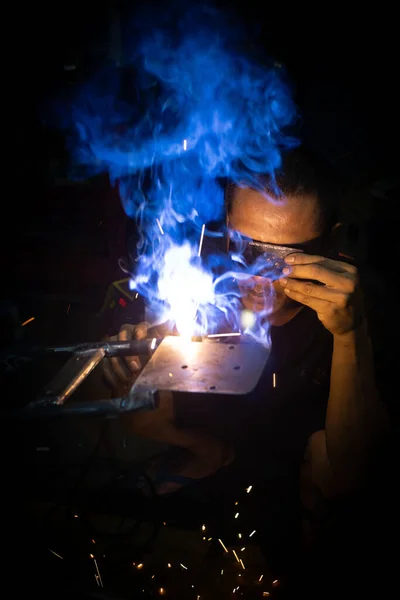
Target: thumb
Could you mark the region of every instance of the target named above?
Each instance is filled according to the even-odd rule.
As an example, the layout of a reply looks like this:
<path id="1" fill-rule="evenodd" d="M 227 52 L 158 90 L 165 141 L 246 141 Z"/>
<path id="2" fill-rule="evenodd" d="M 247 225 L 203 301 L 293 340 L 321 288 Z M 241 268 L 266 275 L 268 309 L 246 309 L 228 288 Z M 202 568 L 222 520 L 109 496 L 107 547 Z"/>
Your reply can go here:
<path id="1" fill-rule="evenodd" d="M 131 336 L 135 339 L 140 340 L 146 339 L 148 333 L 149 325 L 146 321 L 141 323 L 137 324 L 134 329 L 133 336 Z"/>

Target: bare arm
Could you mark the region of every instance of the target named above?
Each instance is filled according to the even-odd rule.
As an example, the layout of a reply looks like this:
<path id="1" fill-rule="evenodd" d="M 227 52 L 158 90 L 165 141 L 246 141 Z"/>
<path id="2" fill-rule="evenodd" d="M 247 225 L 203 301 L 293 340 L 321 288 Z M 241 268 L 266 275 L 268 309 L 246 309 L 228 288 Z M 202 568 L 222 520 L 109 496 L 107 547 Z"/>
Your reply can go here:
<path id="1" fill-rule="evenodd" d="M 353 266 L 321 257 L 304 255 L 295 259 L 296 264 L 290 271 L 291 278 L 287 279 L 286 290 L 289 296 L 313 308 L 323 324 L 333 335 L 333 349 L 328 406 L 324 431 L 319 431 L 311 436 L 307 449 L 307 459 L 311 462 L 312 479 L 327 497 L 356 489 L 363 483 L 380 443 L 389 429 L 389 420 L 384 406 L 379 397 L 375 380 L 372 348 L 363 311 L 363 306 L 357 271 Z M 304 282 L 300 279 L 311 279 L 319 281 L 325 285 L 317 286 L 309 281 Z"/>
<path id="2" fill-rule="evenodd" d="M 364 481 L 375 453 L 389 430 L 389 420 L 385 407 L 381 401 L 376 387 L 371 344 L 365 322 L 360 328 L 341 337 L 334 338 L 330 384 L 330 392 L 326 417 L 325 430 L 313 434 L 308 442 L 307 457 L 310 463 L 313 482 L 319 487 L 326 497 L 330 497 L 357 489 Z"/>
<path id="3" fill-rule="evenodd" d="M 371 342 L 368 333 L 365 320 L 362 326 L 341 336 L 334 337 L 329 398 L 325 427 L 326 449 L 332 469 L 339 481 L 348 489 L 363 482 L 375 453 L 389 429 L 389 422 L 386 410 L 379 396 L 376 386 Z"/>

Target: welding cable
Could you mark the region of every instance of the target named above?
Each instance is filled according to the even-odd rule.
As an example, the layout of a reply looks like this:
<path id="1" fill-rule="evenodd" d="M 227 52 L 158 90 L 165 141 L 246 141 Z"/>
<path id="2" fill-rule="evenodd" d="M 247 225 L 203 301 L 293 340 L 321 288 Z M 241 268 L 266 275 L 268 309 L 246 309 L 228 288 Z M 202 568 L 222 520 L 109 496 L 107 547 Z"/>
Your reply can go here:
<path id="1" fill-rule="evenodd" d="M 110 420 L 106 419 L 100 433 L 94 449 L 85 462 L 77 476 L 68 497 L 65 502 L 61 501 L 51 507 L 45 515 L 45 520 L 47 524 L 47 528 L 51 531 L 52 527 L 49 521 L 54 513 L 58 510 L 64 508 L 69 515 L 79 511 L 80 517 L 80 521 L 90 533 L 91 537 L 108 537 L 113 539 L 120 538 L 132 537 L 144 521 L 144 517 L 148 520 L 148 516 L 141 515 L 141 518 L 135 521 L 132 527 L 128 531 L 120 532 L 125 521 L 133 517 L 122 517 L 115 533 L 106 533 L 96 530 L 90 518 L 90 506 L 88 511 L 79 506 L 80 502 L 78 496 L 85 478 L 97 458 L 99 458 L 98 453 L 102 443 L 105 439 L 109 430 Z M 150 492 L 150 497 L 156 498 L 156 492 L 152 482 L 143 469 L 143 463 L 133 465 L 129 464 L 123 468 L 116 468 L 115 473 L 111 480 L 106 484 L 97 492 L 99 497 L 104 496 L 106 490 L 112 492 L 113 485 L 117 484 L 125 477 L 127 473 L 132 473 L 133 468 L 136 472 L 136 477 L 131 479 L 136 483 L 133 487 L 142 497 L 143 493 L 137 484 L 140 476 L 147 481 Z M 161 528 L 161 523 L 159 518 L 155 519 L 155 514 L 151 520 L 153 524 L 152 532 L 142 545 L 146 547 L 155 541 Z M 107 444 L 109 453 L 111 449 L 113 456 L 110 461 L 120 462 L 110 444 Z"/>

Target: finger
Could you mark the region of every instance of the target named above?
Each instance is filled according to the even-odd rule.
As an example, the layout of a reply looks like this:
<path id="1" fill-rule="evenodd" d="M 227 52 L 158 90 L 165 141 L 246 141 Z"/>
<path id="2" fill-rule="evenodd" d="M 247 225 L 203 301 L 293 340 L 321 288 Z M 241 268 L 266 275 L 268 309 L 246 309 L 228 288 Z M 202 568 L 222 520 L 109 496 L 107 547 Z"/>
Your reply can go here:
<path id="1" fill-rule="evenodd" d="M 118 334 L 118 340 L 121 341 L 129 341 L 135 338 L 134 337 L 135 326 L 131 324 L 125 324 L 123 325 L 122 325 Z"/>
<path id="2" fill-rule="evenodd" d="M 134 368 L 129 367 L 127 361 L 123 361 L 116 357 L 110 357 L 110 361 L 111 367 L 114 373 L 119 380 L 125 383 L 127 383 L 131 380 L 132 376 L 133 369 Z M 131 365 L 133 366 L 133 357 L 130 357 Z M 137 368 L 134 370 L 138 370 Z"/>
<path id="3" fill-rule="evenodd" d="M 146 338 L 148 334 L 149 324 L 146 322 L 141 322 L 135 326 L 134 333 L 134 338 L 138 340 L 142 340 Z"/>
<path id="4" fill-rule="evenodd" d="M 333 271 L 353 273 L 356 272 L 356 267 L 353 265 L 345 262 L 332 259 L 328 258 L 318 255 L 311 255 L 304 253 L 292 253 L 285 257 L 285 262 L 290 265 L 297 264 L 295 265 L 300 265 L 316 263 L 320 262 L 325 264 L 329 269 L 330 267 Z"/>
<path id="5" fill-rule="evenodd" d="M 284 288 L 285 294 L 292 299 L 306 306 L 308 306 L 314 310 L 319 314 L 323 314 L 327 312 L 332 306 L 332 302 L 304 294 L 300 292 L 286 288 Z"/>
<path id="6" fill-rule="evenodd" d="M 283 268 L 283 274 L 288 276 L 292 281 L 292 278 L 312 280 L 320 282 L 333 288 L 349 291 L 353 291 L 355 284 L 355 280 L 353 276 L 346 272 L 341 272 L 333 271 L 323 263 L 309 263 L 311 264 L 295 265 Z"/>
<path id="7" fill-rule="evenodd" d="M 281 285 L 283 286 L 286 293 L 295 292 L 303 294 L 303 296 L 323 300 L 327 302 L 338 303 L 342 303 L 344 295 L 342 291 L 336 290 L 324 285 L 319 285 L 309 281 L 301 281 L 293 279 L 287 279 L 285 278 L 280 280 Z"/>
<path id="8" fill-rule="evenodd" d="M 136 325 L 128 324 L 123 324 L 118 335 L 118 339 L 121 341 L 127 341 L 145 339 L 147 334 L 148 324 L 146 323 L 140 323 Z M 123 360 L 126 365 L 131 372 L 134 373 L 141 369 L 142 367 L 140 359 L 138 356 L 124 356 Z"/>
<path id="9" fill-rule="evenodd" d="M 111 367 L 111 364 L 108 358 L 104 358 L 102 362 L 103 375 L 106 382 L 112 389 L 114 389 L 118 388 L 119 384 L 118 378 L 116 376 Z"/>

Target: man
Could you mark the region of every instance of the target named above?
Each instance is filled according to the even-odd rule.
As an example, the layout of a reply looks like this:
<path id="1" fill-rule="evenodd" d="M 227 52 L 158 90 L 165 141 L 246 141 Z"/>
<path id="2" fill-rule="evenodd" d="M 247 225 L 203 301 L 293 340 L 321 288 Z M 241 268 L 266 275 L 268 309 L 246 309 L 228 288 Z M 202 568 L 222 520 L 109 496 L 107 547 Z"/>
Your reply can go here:
<path id="1" fill-rule="evenodd" d="M 325 498 L 334 498 L 358 489 L 368 478 L 375 455 L 388 430 L 388 416 L 376 381 L 374 359 L 379 360 L 377 347 L 374 357 L 370 336 L 369 311 L 360 289 L 360 276 L 356 267 L 337 253 L 338 225 L 338 193 L 328 169 L 318 158 L 300 148 L 287 154 L 276 180 L 280 193 L 268 178 L 262 178 L 256 189 L 244 185 L 229 187 L 227 207 L 227 231 L 237 231 L 250 241 L 249 250 L 255 257 L 271 244 L 291 248 L 282 277 L 273 283 L 262 277 L 254 277 L 240 283 L 243 307 L 257 313 L 268 306 L 272 345 L 270 358 L 255 392 L 247 399 L 217 398 L 211 402 L 168 395 L 162 398 L 159 409 L 153 413 L 138 413 L 130 417 L 134 432 L 189 450 L 184 461 L 155 466 L 151 474 L 156 480 L 158 494 L 173 492 L 192 479 L 200 479 L 216 472 L 222 467 L 253 451 L 253 456 L 262 457 L 264 474 L 286 464 L 301 465 L 307 502 L 314 507 L 313 490 Z M 106 366 L 106 378 L 115 388 L 121 381 L 128 385 L 141 366 L 137 356 L 125 360 L 111 359 Z M 135 325 L 126 324 L 120 329 L 119 340 L 146 336 L 146 324 Z M 162 480 L 158 477 L 157 468 L 164 472 Z"/>

